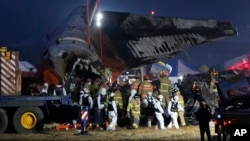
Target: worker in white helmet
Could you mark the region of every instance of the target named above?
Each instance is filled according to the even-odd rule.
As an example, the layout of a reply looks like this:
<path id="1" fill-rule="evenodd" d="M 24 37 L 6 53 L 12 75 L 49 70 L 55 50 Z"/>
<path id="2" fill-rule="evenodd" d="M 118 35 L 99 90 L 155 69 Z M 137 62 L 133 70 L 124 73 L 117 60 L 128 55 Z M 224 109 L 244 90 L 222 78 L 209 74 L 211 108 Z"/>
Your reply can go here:
<path id="1" fill-rule="evenodd" d="M 114 98 L 115 94 L 115 93 L 112 92 L 109 96 L 108 103 L 108 110 L 109 124 L 107 128 L 107 130 L 114 130 L 116 129 L 115 125 L 116 126 L 118 115 L 117 110 L 117 106 Z"/>
<path id="2" fill-rule="evenodd" d="M 107 102 L 107 92 L 106 88 L 102 87 L 103 88 L 100 88 L 95 99 L 94 106 L 95 116 L 95 120 L 97 123 L 96 122 L 97 127 L 101 129 L 101 130 L 103 129 L 103 125 L 105 120 L 106 113 L 107 113 L 106 109 L 107 107 L 106 108 Z"/>
<path id="3" fill-rule="evenodd" d="M 154 112 L 157 119 L 157 122 L 156 129 L 166 129 L 165 126 L 163 114 L 164 112 L 162 102 L 163 104 L 163 95 L 158 95 L 157 100 L 156 100 L 154 105 L 155 111 L 156 112 Z"/>
<path id="4" fill-rule="evenodd" d="M 49 93 L 48 89 L 49 87 L 48 83 L 45 82 L 43 85 L 43 86 L 40 92 L 40 95 L 48 95 Z"/>

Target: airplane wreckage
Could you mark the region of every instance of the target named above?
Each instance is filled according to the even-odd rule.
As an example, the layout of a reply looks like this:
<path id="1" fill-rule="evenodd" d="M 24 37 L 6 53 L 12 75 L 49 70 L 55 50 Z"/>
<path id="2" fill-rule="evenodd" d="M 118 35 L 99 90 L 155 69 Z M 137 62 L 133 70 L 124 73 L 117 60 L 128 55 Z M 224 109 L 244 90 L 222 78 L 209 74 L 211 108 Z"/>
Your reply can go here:
<path id="1" fill-rule="evenodd" d="M 195 46 L 238 35 L 237 30 L 235 26 L 229 22 L 219 21 L 211 19 L 207 20 L 197 20 L 178 18 L 173 18 L 158 16 L 144 15 L 132 13 L 113 12 L 107 11 L 102 11 L 103 18 L 101 20 L 101 26 L 99 27 L 94 24 L 89 24 L 85 6 L 80 6 L 73 10 L 66 20 L 56 29 L 46 36 L 48 40 L 42 62 L 39 69 L 43 80 L 54 86 L 63 80 L 64 82 L 69 84 L 74 82 L 78 78 L 94 78 L 99 77 L 108 82 L 114 82 L 119 75 L 126 69 L 137 67 L 142 65 L 154 63 L 160 60 L 173 57 L 175 55 L 182 52 L 190 47 Z M 93 22 L 96 22 L 97 18 L 93 18 Z"/>

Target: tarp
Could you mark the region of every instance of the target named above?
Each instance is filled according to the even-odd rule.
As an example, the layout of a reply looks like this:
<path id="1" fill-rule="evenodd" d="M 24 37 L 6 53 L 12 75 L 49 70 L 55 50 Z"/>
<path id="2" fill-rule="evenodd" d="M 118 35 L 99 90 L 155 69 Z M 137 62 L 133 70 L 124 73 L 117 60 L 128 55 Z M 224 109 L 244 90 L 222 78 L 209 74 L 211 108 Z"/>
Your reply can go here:
<path id="1" fill-rule="evenodd" d="M 36 69 L 34 65 L 27 61 L 19 61 L 19 68 L 21 71 L 22 72 L 30 72 L 31 71 L 36 72 Z"/>
<path id="2" fill-rule="evenodd" d="M 171 77 L 180 76 L 186 75 L 189 74 L 197 74 L 201 72 L 196 68 L 194 66 L 190 65 L 179 59 L 176 60 L 169 60 L 165 62 L 167 64 L 171 66 L 172 66 L 172 70 L 169 76 Z"/>

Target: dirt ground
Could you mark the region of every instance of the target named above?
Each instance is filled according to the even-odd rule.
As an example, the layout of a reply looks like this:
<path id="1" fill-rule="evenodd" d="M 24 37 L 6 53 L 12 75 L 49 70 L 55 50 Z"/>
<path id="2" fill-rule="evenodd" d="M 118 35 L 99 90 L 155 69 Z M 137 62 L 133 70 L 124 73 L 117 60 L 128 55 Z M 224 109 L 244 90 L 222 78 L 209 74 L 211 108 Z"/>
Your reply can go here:
<path id="1" fill-rule="evenodd" d="M 31 134 L 0 134 L 0 140 L 3 141 L 19 141 L 17 140 L 23 141 L 21 140 L 28 141 L 39 141 L 37 140 L 46 141 L 81 141 L 85 140 L 92 141 L 105 140 L 130 141 L 128 140 L 141 141 L 157 140 L 164 141 L 198 141 L 200 140 L 199 133 L 199 127 L 197 126 L 190 125 L 188 126 L 182 127 L 179 129 L 171 128 L 173 129 L 159 130 L 155 129 L 155 127 L 147 128 L 149 127 L 141 127 L 138 129 L 134 129 L 120 128 L 118 127 L 116 131 L 108 131 L 102 130 L 104 131 L 88 129 L 88 134 L 86 135 L 78 134 L 81 130 L 74 129 L 57 131 L 54 129 L 44 129 L 41 133 Z M 213 127 L 212 126 L 210 130 L 214 141 L 216 140 L 216 138 Z M 205 138 L 206 140 L 206 135 Z"/>

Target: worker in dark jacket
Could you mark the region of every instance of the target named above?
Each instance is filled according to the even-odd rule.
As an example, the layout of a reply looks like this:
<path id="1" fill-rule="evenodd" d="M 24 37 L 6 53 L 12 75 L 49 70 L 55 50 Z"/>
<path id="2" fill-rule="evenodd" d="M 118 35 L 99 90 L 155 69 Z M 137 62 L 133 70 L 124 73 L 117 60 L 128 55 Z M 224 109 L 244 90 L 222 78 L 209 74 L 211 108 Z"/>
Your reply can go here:
<path id="1" fill-rule="evenodd" d="M 197 112 L 196 115 L 196 120 L 199 121 L 200 135 L 200 137 L 201 141 L 204 141 L 204 136 L 205 132 L 206 132 L 208 140 L 209 141 L 211 141 L 211 135 L 209 125 L 209 123 L 212 118 L 211 110 L 204 100 L 203 99 L 200 103 L 200 107 Z"/>

